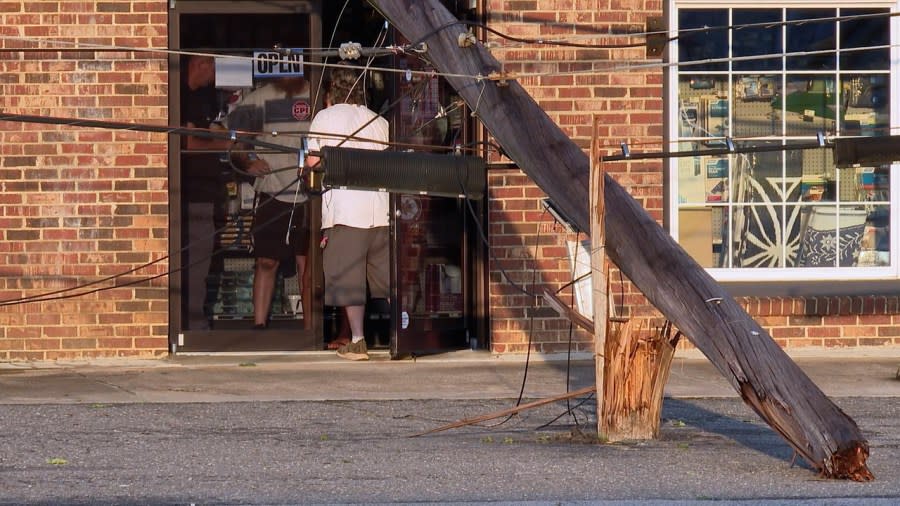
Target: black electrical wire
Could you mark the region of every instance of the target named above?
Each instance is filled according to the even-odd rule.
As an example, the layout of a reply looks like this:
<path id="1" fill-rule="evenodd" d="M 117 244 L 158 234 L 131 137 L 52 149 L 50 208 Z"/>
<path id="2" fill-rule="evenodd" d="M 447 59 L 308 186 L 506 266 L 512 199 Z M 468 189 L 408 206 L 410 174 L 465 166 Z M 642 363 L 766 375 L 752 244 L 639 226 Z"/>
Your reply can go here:
<path id="1" fill-rule="evenodd" d="M 666 40 L 673 41 L 687 35 L 691 35 L 698 32 L 707 32 L 729 30 L 733 30 L 738 31 L 746 29 L 763 28 L 769 28 L 829 22 L 851 22 L 862 20 L 884 18 L 891 18 L 896 16 L 900 16 L 900 12 L 885 12 L 881 13 L 864 14 L 848 16 L 838 16 L 780 21 L 762 22 L 732 25 L 712 26 L 713 27 L 706 26 L 697 28 L 683 29 L 678 29 L 678 34 Z"/>
<path id="2" fill-rule="evenodd" d="M 818 143 L 788 144 L 775 144 L 748 146 L 734 146 L 729 148 L 667 152 L 632 153 L 604 156 L 600 158 L 600 162 L 607 162 L 654 159 L 664 159 L 703 156 L 718 156 L 736 154 L 740 154 L 817 149 L 833 149 L 833 144 Z M 734 140 L 726 138 L 726 142 Z"/>
<path id="3" fill-rule="evenodd" d="M 536 305 L 532 304 L 529 319 L 529 329 L 525 365 L 521 386 L 515 406 L 519 406 L 523 399 L 529 369 L 531 348 L 533 343 L 534 310 Z M 480 234 L 482 240 L 492 258 L 494 258 L 488 241 L 480 224 L 480 220 L 471 203 L 471 199 L 468 198 L 465 186 L 458 172 L 457 174 L 461 193 L 464 197 L 469 212 Z M 532 290 L 536 283 L 537 263 L 537 249 L 540 244 L 540 225 L 538 225 L 538 233 L 535 240 L 535 249 L 532 276 Z M 498 266 L 497 267 L 510 284 L 535 300 L 539 297 L 511 280 L 507 272 Z M 567 356 L 566 388 L 569 392 L 571 358 L 572 334 L 571 321 L 570 323 L 569 350 Z M 567 413 L 571 413 L 577 426 L 578 421 L 571 406 L 567 400 L 567 411 L 546 425 L 552 423 Z M 510 414 L 502 421 L 486 427 L 492 428 L 507 423 L 515 414 Z M 547 212 L 546 207 L 538 223 L 543 222 Z"/>
<path id="4" fill-rule="evenodd" d="M 210 139 L 228 139 L 282 152 L 292 153 L 297 152 L 296 148 L 260 141 L 255 138 L 256 133 L 203 129 L 180 127 L 165 127 L 154 125 L 148 125 L 54 117 L 0 113 L 0 120 L 17 122 L 61 125 L 149 132 L 182 135 L 190 135 Z M 58 294 L 70 292 L 116 279 L 145 268 L 167 259 L 171 256 L 165 255 L 157 260 L 111 276 L 65 289 L 16 299 L 0 301 L 0 306 L 72 298 L 102 291 L 125 287 L 146 282 L 181 271 L 207 259 L 201 258 L 161 274 L 125 283 L 74 294 L 56 297 Z M 367 123 L 348 136 L 341 135 L 341 144 L 349 139 L 356 139 L 355 134 L 377 118 L 389 111 L 408 96 L 404 94 L 399 98 L 388 105 L 384 112 L 375 116 Z M 242 175 L 253 176 L 236 167 L 231 160 L 231 146 L 228 159 L 233 170 Z M 282 194 L 303 176 L 299 176 L 279 191 L 277 195 Z M 180 255 L 192 246 L 188 243 L 178 251 Z M 209 258 L 229 249 L 221 248 L 214 251 Z M 214 231 L 212 236 L 206 239 L 211 240 L 226 227 Z M 290 166 L 278 170 L 298 170 L 298 167 Z M 289 212 L 287 209 L 284 213 L 277 215 L 276 219 Z M 267 226 L 274 219 L 260 226 Z M 410 93 L 417 88 L 412 87 Z M 325 136 L 332 134 L 319 134 Z"/>
<path id="5" fill-rule="evenodd" d="M 118 284 L 66 295 L 61 294 L 70 292 L 121 278 L 129 274 L 149 267 L 170 258 L 172 255 L 165 255 L 157 259 L 120 273 L 108 276 L 97 280 L 71 287 L 50 292 L 14 299 L 0 300 L 0 306 L 6 306 L 73 298 L 109 290 L 117 289 L 139 284 L 180 272 L 194 265 L 227 251 L 231 251 L 231 246 L 216 248 L 209 257 L 198 259 L 179 267 L 169 269 L 163 273 Z M 257 226 L 264 228 L 272 224 L 279 218 L 289 213 L 291 209 L 287 209 L 269 220 Z M 227 229 L 228 224 L 214 231 L 214 232 L 203 240 L 213 240 L 216 235 Z M 188 243 L 175 253 L 179 254 L 189 251 L 192 244 Z"/>
<path id="6" fill-rule="evenodd" d="M 524 44 L 534 44 L 593 49 L 620 49 L 646 46 L 648 42 L 640 42 L 625 44 L 594 44 L 578 43 L 561 40 L 537 38 L 524 38 L 511 36 L 492 28 L 481 22 L 465 20 L 458 20 L 449 22 L 434 29 L 413 42 L 408 46 L 413 47 L 419 46 L 437 33 L 451 27 L 461 25 L 480 28 L 503 39 Z M 757 28 L 764 28 L 825 22 L 845 22 L 898 16 L 900 13 L 875 13 L 870 14 L 847 16 L 838 16 L 797 20 L 789 20 L 777 22 L 766 22 L 721 26 L 684 29 L 678 30 L 678 35 L 667 38 L 667 42 L 671 42 L 691 33 L 725 30 L 737 30 Z M 596 37 L 605 36 L 644 37 L 668 33 L 660 31 L 661 32 L 651 32 L 591 35 Z"/>
<path id="7" fill-rule="evenodd" d="M 46 116 L 14 114 L 0 112 L 0 121 L 47 124 L 136 131 L 182 135 L 189 135 L 208 139 L 233 140 L 283 152 L 295 153 L 297 148 L 256 140 L 255 137 L 259 133 L 180 127 L 167 127 L 153 125 Z M 703 150 L 651 153 L 635 153 L 602 157 L 600 161 L 619 161 L 697 156 L 717 156 L 733 154 L 828 148 L 834 147 L 828 144 L 810 143 L 808 144 L 793 144 L 740 147 Z M 372 142 L 380 142 L 375 140 L 356 137 L 360 130 L 385 113 L 381 113 L 374 117 L 367 123 L 348 136 L 341 136 L 342 140 L 341 144 L 347 140 L 354 139 Z M 332 134 L 309 132 L 315 136 L 327 136 Z M 389 109 L 406 97 L 404 96 L 389 105 Z"/>
<path id="8" fill-rule="evenodd" d="M 574 329 L 574 323 L 570 318 L 568 328 L 568 341 L 566 367 L 566 393 L 569 393 L 571 380 L 571 357 Z M 578 259 L 578 254 L 580 250 L 580 232 L 576 234 L 575 251 L 573 255 L 572 278 L 574 279 L 577 273 Z M 573 410 L 570 399 L 566 397 L 566 405 L 568 410 L 574 421 L 577 427 L 579 424 L 578 419 Z M 573 285 L 570 307 L 574 309 L 576 300 L 576 291 Z"/>
<path id="9" fill-rule="evenodd" d="M 517 407 L 521 405 L 524 395 L 529 370 L 531 350 L 533 342 L 534 324 L 534 316 L 537 298 L 536 295 L 530 308 L 529 315 L 529 327 L 525 361 L 521 384 L 515 405 Z M 532 257 L 532 289 L 535 288 L 537 275 L 537 265 L 538 249 L 540 245 L 540 224 L 547 212 L 545 208 L 541 218 L 538 222 L 538 231 L 535 241 L 535 251 Z M 487 426 L 491 428 L 503 425 L 514 417 L 516 413 L 508 415 L 500 422 Z"/>
<path id="10" fill-rule="evenodd" d="M 171 256 L 165 255 L 157 259 L 120 273 L 102 278 L 97 280 L 72 287 L 44 293 L 37 295 L 12 299 L 0 300 L 0 306 L 15 305 L 26 303 L 63 299 L 121 287 L 118 285 L 104 288 L 71 296 L 59 297 L 50 297 L 52 296 L 91 286 L 113 280 L 152 266 L 160 262 L 167 260 Z M 155 276 L 150 278 L 141 278 L 141 282 L 157 278 Z M 167 271 L 164 275 L 168 275 Z"/>
<path id="11" fill-rule="evenodd" d="M 148 124 L 117 122 L 108 121 L 35 115 L 16 114 L 0 112 L 0 121 L 6 121 L 24 123 L 49 124 L 63 126 L 72 126 L 105 129 L 158 133 L 193 136 L 206 139 L 229 140 L 250 144 L 256 147 L 264 148 L 286 153 L 297 153 L 297 148 L 269 142 L 256 140 L 256 136 L 263 132 L 255 132 L 231 130 L 162 126 Z M 380 143 L 378 140 L 355 137 L 356 132 L 348 136 L 341 135 L 342 139 L 351 140 L 349 139 Z M 333 134 L 314 132 L 309 132 L 309 135 L 326 137 Z"/>
<path id="12" fill-rule="evenodd" d="M 566 415 L 580 407 L 593 398 L 595 394 L 593 393 L 587 395 L 584 399 L 582 399 L 576 404 L 574 406 L 568 407 L 566 411 L 564 411 L 557 416 L 546 423 L 536 427 L 535 430 L 540 430 L 548 427 Z M 576 427 L 580 427 L 579 426 L 576 422 Z"/>
<path id="13" fill-rule="evenodd" d="M 124 283 L 79 293 L 56 297 L 55 295 L 74 291 L 98 284 L 118 279 L 137 271 L 147 268 L 171 257 L 171 255 L 166 255 L 153 261 L 117 274 L 105 277 L 94 281 L 63 289 L 25 297 L 0 301 L 0 306 L 73 298 L 103 291 L 125 287 L 150 281 L 160 277 L 178 273 L 208 259 L 231 249 L 230 245 L 214 250 L 209 257 L 197 259 L 179 267 L 169 269 L 164 273 Z M 287 209 L 269 220 L 256 226 L 263 229 L 272 224 L 278 219 L 292 211 L 292 209 Z M 297 183 L 302 178 L 299 176 L 277 192 L 274 196 L 282 195 Z M 214 240 L 215 236 L 228 228 L 228 224 L 214 231 L 211 236 L 204 238 L 203 240 Z M 180 254 L 189 251 L 193 244 L 189 243 L 176 252 Z M 296 166 L 278 170 L 297 170 Z M 259 206 L 267 205 L 272 201 L 267 201 Z"/>
<path id="14" fill-rule="evenodd" d="M 70 292 L 125 277 L 129 274 L 145 269 L 170 258 L 172 255 L 165 255 L 157 259 L 122 272 L 92 281 L 67 288 L 25 297 L 0 301 L 0 306 L 15 305 L 27 303 L 66 299 L 113 289 L 125 287 L 149 281 L 164 276 L 179 272 L 198 263 L 230 249 L 228 247 L 215 250 L 208 258 L 201 258 L 175 269 L 169 269 L 164 273 L 124 283 L 70 295 L 55 297 L 57 295 Z M 219 233 L 226 229 L 227 225 L 214 231 L 212 235 L 203 240 L 212 240 Z M 189 251 L 191 245 L 190 243 L 179 250 L 178 254 Z"/>
<path id="15" fill-rule="evenodd" d="M 230 247 L 224 247 L 216 250 L 208 257 L 198 259 L 176 268 L 168 270 L 164 273 L 124 283 L 79 293 L 62 296 L 57 295 L 74 291 L 121 278 L 127 275 L 149 267 L 172 257 L 170 255 L 165 255 L 151 262 L 146 263 L 123 272 L 93 281 L 68 288 L 20 298 L 0 301 L 0 306 L 73 298 L 102 291 L 125 287 L 150 281 L 157 278 L 177 273 L 230 249 Z M 291 210 L 286 210 L 270 220 L 259 225 L 263 229 Z M 276 195 L 281 195 L 294 185 L 301 177 L 297 178 L 279 191 Z M 225 230 L 228 224 L 214 231 L 212 235 L 202 240 L 213 240 L 215 236 Z M 179 250 L 178 254 L 186 252 L 193 246 L 189 243 Z M 296 170 L 296 167 L 288 167 L 280 170 Z M 267 202 L 260 205 L 267 205 Z"/>
<path id="16" fill-rule="evenodd" d="M 176 268 L 168 270 L 163 274 L 142 278 L 134 281 L 70 295 L 55 297 L 57 295 L 74 291 L 117 279 L 140 270 L 147 268 L 171 257 L 171 255 L 165 255 L 151 262 L 146 263 L 128 270 L 90 282 L 63 289 L 25 297 L 0 301 L 1 306 L 72 298 L 102 291 L 125 287 L 156 279 L 160 277 L 177 273 L 230 249 L 228 246 L 216 250 L 208 257 L 198 259 Z M 279 191 L 275 196 L 281 195 L 299 181 L 300 175 L 290 183 Z M 286 210 L 272 219 L 258 226 L 264 228 L 291 210 Z M 215 236 L 226 229 L 227 225 L 214 231 L 212 235 L 202 240 L 214 240 Z M 188 251 L 192 246 L 190 242 L 176 253 L 180 254 Z M 296 166 L 278 170 L 297 170 Z M 260 205 L 268 205 L 268 201 Z"/>
<path id="17" fill-rule="evenodd" d="M 471 204 L 470 199 L 466 197 L 465 199 L 470 212 L 475 222 L 476 228 L 479 233 L 479 237 L 486 246 L 488 250 L 490 258 L 494 261 L 496 270 L 498 270 L 507 282 L 520 292 L 528 296 L 537 298 L 538 296 L 519 284 L 513 280 L 505 269 L 499 265 L 499 260 L 495 255 L 490 246 L 490 242 L 481 225 L 480 221 L 477 217 L 477 214 Z M 485 196 L 485 200 L 487 200 L 487 196 Z M 462 194 L 465 194 L 464 189 Z"/>
<path id="18" fill-rule="evenodd" d="M 583 48 L 592 49 L 618 49 L 647 46 L 647 42 L 643 42 L 624 44 L 589 44 L 577 43 L 559 40 L 535 39 L 515 37 L 506 34 L 488 26 L 484 23 L 478 21 L 468 20 L 455 20 L 435 28 L 407 46 L 411 48 L 416 48 L 420 46 L 433 36 L 438 33 L 448 28 L 461 25 L 471 27 L 480 28 L 497 36 L 503 39 L 518 43 L 550 45 L 565 47 Z M 630 36 L 630 34 L 624 34 L 623 35 Z"/>

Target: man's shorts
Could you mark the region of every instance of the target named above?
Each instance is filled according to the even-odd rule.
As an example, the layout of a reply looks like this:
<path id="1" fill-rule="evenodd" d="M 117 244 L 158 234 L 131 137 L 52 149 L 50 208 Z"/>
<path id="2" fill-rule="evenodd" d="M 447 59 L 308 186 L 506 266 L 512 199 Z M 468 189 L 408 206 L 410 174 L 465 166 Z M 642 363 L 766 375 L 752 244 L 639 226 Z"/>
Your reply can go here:
<path id="1" fill-rule="evenodd" d="M 339 225 L 323 231 L 326 241 L 323 256 L 324 286 L 324 304 L 330 306 L 345 306 L 364 305 L 367 300 L 367 280 L 369 292 L 372 298 L 389 298 L 389 276 L 390 272 L 389 253 L 389 227 L 378 227 L 366 229 Z"/>
<path id="2" fill-rule="evenodd" d="M 255 211 L 252 227 L 253 251 L 253 256 L 281 260 L 290 259 L 297 255 L 308 256 L 310 230 L 308 221 L 309 211 L 309 201 L 295 205 L 280 201 L 267 194 L 262 194 Z M 290 227 L 290 234 L 286 233 Z"/>

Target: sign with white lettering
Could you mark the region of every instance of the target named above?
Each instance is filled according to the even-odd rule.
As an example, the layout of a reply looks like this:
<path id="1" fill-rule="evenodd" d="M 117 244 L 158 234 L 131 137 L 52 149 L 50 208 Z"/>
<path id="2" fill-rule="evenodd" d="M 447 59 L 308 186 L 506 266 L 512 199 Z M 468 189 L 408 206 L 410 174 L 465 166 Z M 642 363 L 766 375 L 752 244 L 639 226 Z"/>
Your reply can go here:
<path id="1" fill-rule="evenodd" d="M 290 49 L 279 51 L 255 51 L 253 62 L 253 77 L 259 79 L 282 77 L 300 76 L 304 76 L 302 49 Z"/>

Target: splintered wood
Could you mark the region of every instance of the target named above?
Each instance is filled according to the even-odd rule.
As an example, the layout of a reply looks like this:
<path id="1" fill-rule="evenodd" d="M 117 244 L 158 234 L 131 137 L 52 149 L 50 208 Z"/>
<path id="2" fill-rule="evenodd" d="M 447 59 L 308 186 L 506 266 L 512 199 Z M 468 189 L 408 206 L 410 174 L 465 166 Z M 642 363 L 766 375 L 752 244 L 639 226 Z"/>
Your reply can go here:
<path id="1" fill-rule="evenodd" d="M 608 440 L 614 441 L 657 438 L 659 432 L 664 388 L 667 381 L 675 350 L 681 334 L 673 331 L 671 324 L 667 321 L 660 327 L 646 333 L 643 323 L 636 325 L 632 319 L 624 323 L 609 322 L 605 350 L 605 358 L 603 426 Z"/>

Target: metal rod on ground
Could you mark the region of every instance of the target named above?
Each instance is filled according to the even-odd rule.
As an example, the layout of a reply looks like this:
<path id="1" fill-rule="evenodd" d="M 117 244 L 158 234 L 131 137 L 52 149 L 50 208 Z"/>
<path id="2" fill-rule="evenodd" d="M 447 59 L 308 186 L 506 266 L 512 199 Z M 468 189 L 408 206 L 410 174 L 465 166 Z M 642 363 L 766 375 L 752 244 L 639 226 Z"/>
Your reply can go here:
<path id="1" fill-rule="evenodd" d="M 422 433 L 412 435 L 411 437 L 417 437 L 435 433 L 478 423 L 518 413 L 525 410 L 537 407 L 554 402 L 568 399 L 591 393 L 596 390 L 596 386 L 590 386 L 558 396 L 542 399 L 500 411 L 472 418 L 460 420 L 447 425 L 432 429 Z"/>

